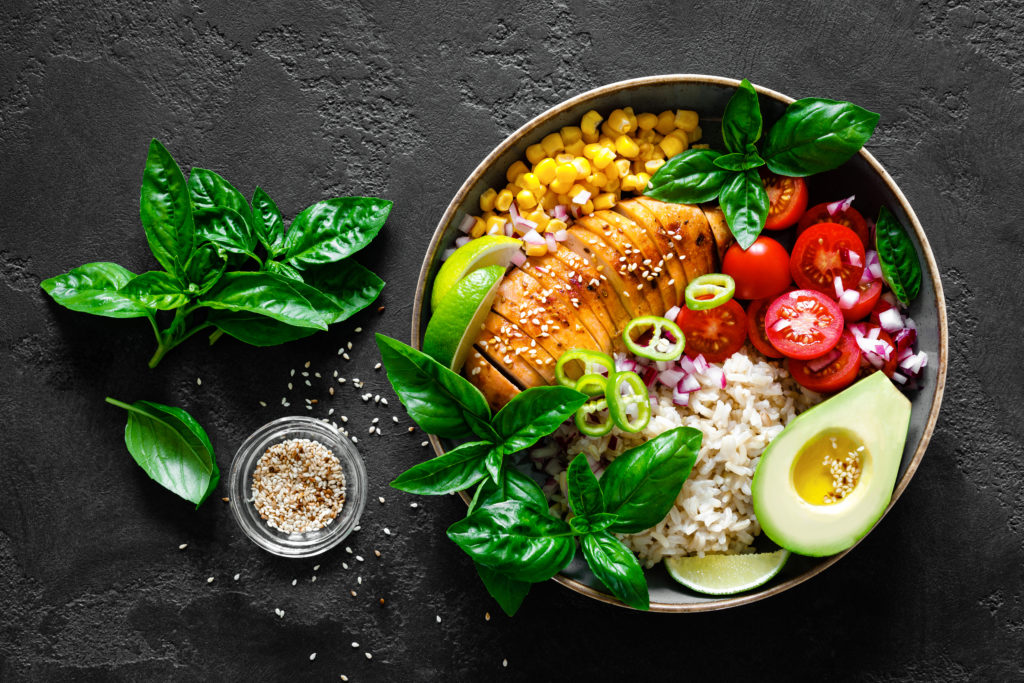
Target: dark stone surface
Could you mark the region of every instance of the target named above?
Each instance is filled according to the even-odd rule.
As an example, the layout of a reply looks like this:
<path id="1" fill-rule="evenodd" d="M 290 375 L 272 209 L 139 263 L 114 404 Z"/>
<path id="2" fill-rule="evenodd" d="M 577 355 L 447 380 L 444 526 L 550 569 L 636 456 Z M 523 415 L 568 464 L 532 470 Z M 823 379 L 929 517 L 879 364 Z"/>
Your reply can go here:
<path id="1" fill-rule="evenodd" d="M 67 3 L 7 1 L 0 8 L 0 447 L 0 680 L 339 680 L 464 680 L 686 677 L 895 681 L 1024 679 L 1024 491 L 1020 273 L 1024 118 L 1024 10 L 1011 0 L 791 3 L 765 1 L 680 3 L 532 2 L 309 3 Z M 310 562 L 271 558 L 244 539 L 217 498 L 196 511 L 148 480 L 123 449 L 123 414 L 102 402 L 105 395 L 161 401 L 186 407 L 211 433 L 222 469 L 246 434 L 277 415 L 290 370 L 309 360 L 313 369 L 362 377 L 372 392 L 390 396 L 369 331 L 406 338 L 419 258 L 450 195 L 490 148 L 525 120 L 569 95 L 622 78 L 665 71 L 741 76 L 795 96 L 822 95 L 855 101 L 883 115 L 871 147 L 915 205 L 941 267 L 949 305 L 951 360 L 945 405 L 928 455 L 899 505 L 856 551 L 817 579 L 766 602 L 728 612 L 686 616 L 638 614 L 599 605 L 554 584 L 538 586 L 514 621 L 501 614 L 442 530 L 464 509 L 456 498 L 421 500 L 418 509 L 385 483 L 423 454 L 402 413 L 367 409 L 349 387 L 333 401 L 362 433 L 373 415 L 399 415 L 401 425 L 361 442 L 374 489 L 360 531 L 350 541 L 362 564 L 341 550 Z M 208 350 L 199 339 L 173 352 L 155 372 L 144 368 L 153 342 L 145 322 L 94 318 L 54 306 L 38 288 L 39 280 L 90 260 L 115 260 L 138 272 L 152 267 L 138 219 L 138 189 L 147 142 L 155 135 L 183 162 L 216 169 L 247 193 L 261 183 L 290 217 L 311 201 L 337 194 L 373 194 L 397 200 L 386 230 L 362 260 L 388 280 L 384 313 L 369 312 L 315 337 L 277 349 L 253 349 L 227 340 Z M 347 339 L 356 344 L 350 364 L 335 354 Z"/>

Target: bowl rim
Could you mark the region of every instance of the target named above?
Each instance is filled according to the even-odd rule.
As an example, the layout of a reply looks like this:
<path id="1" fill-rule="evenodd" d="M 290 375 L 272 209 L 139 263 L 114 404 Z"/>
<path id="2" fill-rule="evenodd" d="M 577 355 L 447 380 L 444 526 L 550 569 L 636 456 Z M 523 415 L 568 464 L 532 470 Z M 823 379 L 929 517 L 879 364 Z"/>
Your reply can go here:
<path id="1" fill-rule="evenodd" d="M 500 156 L 522 138 L 567 110 L 590 100 L 642 86 L 674 84 L 695 84 L 739 87 L 741 80 L 705 74 L 663 74 L 617 81 L 584 92 L 554 105 L 525 123 L 499 143 L 473 170 L 453 197 L 436 227 L 422 263 L 413 300 L 411 335 L 413 348 L 420 349 L 419 330 L 431 261 L 439 248 L 446 228 L 472 187 Z M 871 153 L 863 147 L 858 153 L 879 176 L 896 198 L 908 219 L 921 247 L 935 293 L 939 328 L 939 357 L 935 374 L 935 392 L 918 446 L 904 474 L 896 484 L 891 500 L 879 520 L 872 526 L 872 531 L 888 513 L 905 490 L 920 464 L 935 429 L 943 396 L 948 364 L 948 339 L 946 304 L 937 264 L 922 226 L 905 196 L 893 179 Z M 853 546 L 828 558 L 801 574 L 762 591 L 700 603 L 673 603 L 651 602 L 649 611 L 665 613 L 701 612 L 720 610 L 756 602 L 778 594 L 811 579 L 836 563 L 858 545 Z M 557 582 L 576 592 L 599 601 L 621 607 L 628 607 L 612 596 L 588 586 L 577 580 L 559 574 L 552 578 Z M 795 99 L 764 86 L 753 85 L 758 94 L 789 105 Z M 429 440 L 435 453 L 442 455 L 444 451 L 439 439 L 429 434 Z M 460 491 L 461 498 L 468 504 L 470 498 Z"/>

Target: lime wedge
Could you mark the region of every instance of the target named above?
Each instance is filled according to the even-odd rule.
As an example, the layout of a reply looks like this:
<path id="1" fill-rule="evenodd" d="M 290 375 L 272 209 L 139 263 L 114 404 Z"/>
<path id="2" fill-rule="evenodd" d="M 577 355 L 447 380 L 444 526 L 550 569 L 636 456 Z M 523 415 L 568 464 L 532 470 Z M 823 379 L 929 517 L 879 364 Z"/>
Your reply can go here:
<path id="1" fill-rule="evenodd" d="M 459 371 L 480 331 L 505 272 L 505 267 L 498 265 L 493 265 L 475 270 L 456 282 L 446 294 L 428 323 L 424 338 L 423 352 L 454 371 Z"/>
<path id="2" fill-rule="evenodd" d="M 751 554 L 672 557 L 666 559 L 664 563 L 670 575 L 675 580 L 686 587 L 698 592 L 711 595 L 726 595 L 746 591 L 762 585 L 777 575 L 791 555 L 788 550 L 782 549 L 774 552 Z"/>
<path id="3" fill-rule="evenodd" d="M 523 245 L 520 240 L 504 236 L 494 235 L 487 235 L 472 240 L 455 251 L 442 265 L 435 278 L 431 298 L 431 309 L 436 311 L 442 302 L 457 282 L 471 272 L 479 268 L 495 265 L 507 268 L 513 254 Z"/>

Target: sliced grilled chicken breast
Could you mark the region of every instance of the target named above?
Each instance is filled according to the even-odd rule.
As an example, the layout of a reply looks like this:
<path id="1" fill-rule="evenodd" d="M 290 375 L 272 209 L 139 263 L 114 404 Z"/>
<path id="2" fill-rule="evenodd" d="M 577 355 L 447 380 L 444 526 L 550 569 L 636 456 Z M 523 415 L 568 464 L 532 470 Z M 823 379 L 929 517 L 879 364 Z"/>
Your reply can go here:
<path id="1" fill-rule="evenodd" d="M 492 411 L 497 412 L 521 391 L 499 370 L 482 355 L 479 350 L 473 349 L 469 354 L 463 368 L 463 373 L 473 385 L 481 391 L 487 400 Z"/>
<path id="2" fill-rule="evenodd" d="M 611 345 L 610 335 L 589 306 L 582 306 L 568 284 L 551 275 L 547 269 L 540 269 L 532 265 L 528 268 L 524 265 L 523 272 L 536 281 L 541 290 L 541 295 L 551 301 L 552 305 L 561 305 L 574 314 L 594 340 L 595 348 L 604 348 Z"/>
<path id="3" fill-rule="evenodd" d="M 613 234 L 606 224 L 594 216 L 581 216 L 574 225 L 584 228 L 602 239 L 618 253 L 617 262 L 619 274 L 623 276 L 631 276 L 636 283 L 633 290 L 633 294 L 642 296 L 646 299 L 649 310 L 656 316 L 664 303 L 654 283 L 642 274 L 645 272 L 644 255 L 632 242 L 617 234 Z"/>
<path id="4" fill-rule="evenodd" d="M 639 196 L 636 200 L 651 210 L 661 225 L 675 242 L 677 256 L 684 257 L 682 264 L 689 282 L 701 275 L 715 271 L 717 262 L 714 239 L 707 219 L 699 207 L 691 205 L 667 203 Z"/>
<path id="5" fill-rule="evenodd" d="M 682 265 L 682 260 L 676 252 L 674 240 L 660 224 L 652 212 L 641 203 L 634 200 L 625 200 L 618 203 L 615 208 L 618 213 L 644 227 L 656 244 L 661 252 L 664 262 L 663 269 L 667 271 L 670 277 L 669 284 L 673 287 L 675 294 L 674 305 L 680 305 L 684 298 L 684 292 L 688 281 Z"/>
<path id="6" fill-rule="evenodd" d="M 592 288 L 604 305 L 613 324 L 613 335 L 618 337 L 632 318 L 630 313 L 617 291 L 609 282 L 608 277 L 598 270 L 594 258 L 589 256 L 581 256 L 572 250 L 560 244 L 554 254 L 555 258 L 565 265 L 571 272 L 582 275 L 587 288 Z"/>
<path id="7" fill-rule="evenodd" d="M 613 238 L 626 239 L 634 245 L 634 251 L 638 250 L 643 257 L 641 276 L 650 283 L 656 286 L 665 310 L 676 305 L 676 296 L 672 286 L 668 284 L 670 277 L 665 267 L 665 261 L 661 251 L 651 238 L 644 227 L 614 211 L 602 210 L 594 213 L 594 218 L 610 225 Z"/>
<path id="8" fill-rule="evenodd" d="M 537 386 L 549 383 L 539 370 L 522 354 L 527 351 L 532 340 L 524 340 L 506 341 L 505 335 L 500 336 L 490 329 L 484 329 L 476 341 L 476 348 L 494 365 L 499 368 L 520 386 L 526 387 Z M 542 363 L 539 367 L 544 367 Z"/>
<path id="9" fill-rule="evenodd" d="M 723 213 L 717 205 L 702 205 L 701 208 L 705 216 L 708 221 L 717 246 L 717 261 L 715 265 L 716 271 L 720 266 L 724 260 L 725 253 L 735 240 L 727 224 Z"/>

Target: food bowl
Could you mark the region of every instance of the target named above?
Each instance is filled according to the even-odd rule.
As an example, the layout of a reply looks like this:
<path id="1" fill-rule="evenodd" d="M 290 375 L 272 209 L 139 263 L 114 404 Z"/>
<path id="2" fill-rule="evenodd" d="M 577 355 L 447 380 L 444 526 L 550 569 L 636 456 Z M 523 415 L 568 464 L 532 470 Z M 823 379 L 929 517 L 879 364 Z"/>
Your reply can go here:
<path id="1" fill-rule="evenodd" d="M 520 128 L 489 153 L 458 190 L 438 224 L 422 264 L 412 313 L 412 345 L 419 348 L 430 311 L 429 302 L 432 280 L 440 265 L 442 252 L 453 244 L 464 216 L 477 214 L 480 194 L 489 187 L 504 185 L 505 168 L 525 155 L 525 148 L 564 126 L 577 124 L 584 113 L 592 109 L 606 115 L 613 109 L 631 106 L 638 111 L 693 109 L 700 115 L 704 136 L 701 141 L 720 148 L 720 116 L 740 81 L 721 77 L 684 74 L 645 77 L 614 83 L 583 93 L 545 111 Z M 909 309 L 918 326 L 918 346 L 933 359 L 923 377 L 923 388 L 908 395 L 912 402 L 911 419 L 897 480 L 887 513 L 910 482 L 923 457 L 936 423 L 942 398 L 948 355 L 945 305 L 938 269 L 923 229 L 902 192 L 880 163 L 864 148 L 837 170 L 813 176 L 809 205 L 837 198 L 842 190 L 854 189 L 858 203 L 874 212 L 884 203 L 908 229 L 922 262 L 924 275 L 920 293 Z M 690 612 L 722 609 L 754 602 L 782 592 L 813 577 L 842 558 L 849 550 L 833 556 L 820 558 L 793 556 L 777 577 L 753 591 L 726 597 L 713 597 L 691 592 L 674 582 L 661 564 L 647 571 L 651 612 Z M 579 555 L 554 579 L 576 592 L 612 604 L 623 605 L 604 591 Z M 780 116 L 793 98 L 756 85 L 766 129 Z M 443 442 L 432 435 L 429 440 L 438 456 L 446 450 Z"/>
<path id="2" fill-rule="evenodd" d="M 245 535 L 258 546 L 275 555 L 294 558 L 307 558 L 326 552 L 343 541 L 359 523 L 367 498 L 367 477 L 363 460 L 350 440 L 332 425 L 306 416 L 291 416 L 277 419 L 258 429 L 244 441 L 233 458 L 229 476 L 230 505 L 234 518 Z M 340 514 L 329 524 L 320 529 L 304 533 L 286 533 L 270 526 L 260 516 L 252 500 L 252 479 L 256 464 L 270 446 L 291 439 L 306 439 L 318 441 L 330 450 L 339 460 L 345 477 L 345 502 Z"/>

